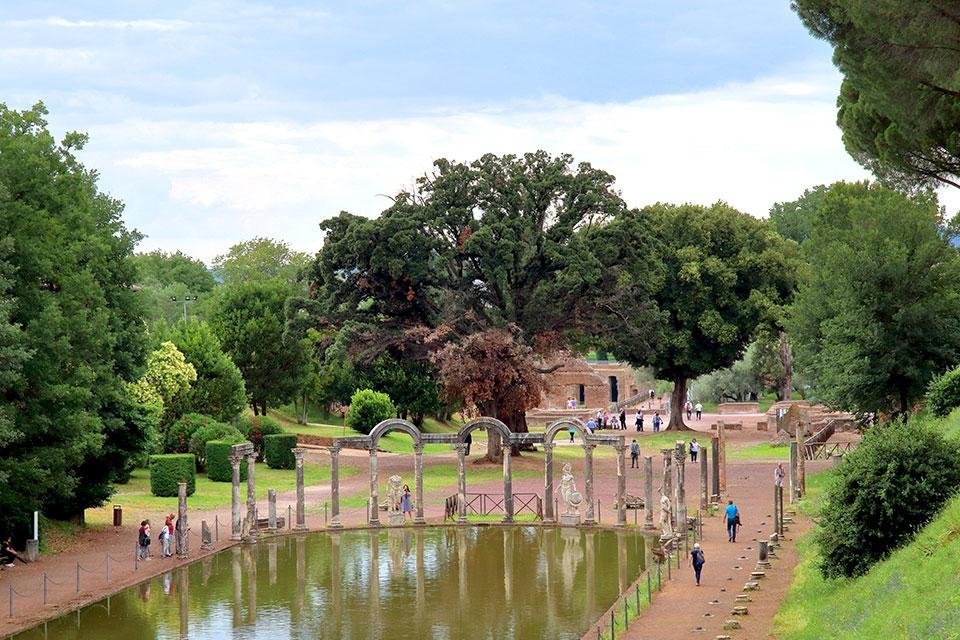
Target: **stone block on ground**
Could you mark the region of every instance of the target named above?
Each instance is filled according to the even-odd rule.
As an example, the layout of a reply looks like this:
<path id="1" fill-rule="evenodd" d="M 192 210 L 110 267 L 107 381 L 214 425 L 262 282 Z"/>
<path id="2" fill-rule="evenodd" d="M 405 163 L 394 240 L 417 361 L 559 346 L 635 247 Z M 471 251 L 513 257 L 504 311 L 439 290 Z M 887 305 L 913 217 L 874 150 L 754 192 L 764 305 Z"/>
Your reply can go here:
<path id="1" fill-rule="evenodd" d="M 736 606 L 731 610 L 731 615 L 739 616 L 743 616 L 748 615 L 748 607 L 740 605 L 742 606 Z"/>
<path id="2" fill-rule="evenodd" d="M 765 572 L 761 571 L 754 571 L 750 573 L 753 580 L 759 580 L 764 578 L 765 576 Z"/>
<path id="3" fill-rule="evenodd" d="M 741 629 L 742 627 L 739 621 L 733 619 L 725 621 L 723 628 L 725 630 L 734 630 Z"/>
<path id="4" fill-rule="evenodd" d="M 759 591 L 761 586 L 756 582 L 746 582 L 743 588 L 743 591 Z"/>

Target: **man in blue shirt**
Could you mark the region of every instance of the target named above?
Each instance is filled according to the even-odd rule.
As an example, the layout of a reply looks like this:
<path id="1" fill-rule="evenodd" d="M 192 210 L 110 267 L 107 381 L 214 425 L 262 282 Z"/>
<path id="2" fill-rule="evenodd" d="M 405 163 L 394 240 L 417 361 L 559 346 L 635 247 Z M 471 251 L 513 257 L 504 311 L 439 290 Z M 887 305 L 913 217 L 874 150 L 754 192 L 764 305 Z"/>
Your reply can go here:
<path id="1" fill-rule="evenodd" d="M 587 428 L 590 434 L 592 434 L 595 432 L 596 424 L 593 418 L 591 417 L 588 421 L 586 425 Z"/>
<path id="2" fill-rule="evenodd" d="M 729 542 L 736 542 L 737 527 L 739 524 L 739 510 L 734 504 L 732 500 L 728 500 L 728 505 L 725 510 L 725 518 Z"/>

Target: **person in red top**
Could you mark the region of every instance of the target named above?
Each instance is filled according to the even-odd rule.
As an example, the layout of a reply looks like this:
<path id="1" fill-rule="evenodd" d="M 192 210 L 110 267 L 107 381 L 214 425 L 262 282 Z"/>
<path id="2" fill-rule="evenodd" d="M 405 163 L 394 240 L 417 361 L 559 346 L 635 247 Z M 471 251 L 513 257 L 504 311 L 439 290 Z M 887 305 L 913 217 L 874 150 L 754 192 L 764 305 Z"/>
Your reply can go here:
<path id="1" fill-rule="evenodd" d="M 149 560 L 150 528 L 149 520 L 143 520 L 138 530 L 138 550 L 137 555 L 138 559 Z"/>
<path id="2" fill-rule="evenodd" d="M 171 513 L 166 519 L 163 529 L 161 531 L 160 538 L 162 545 L 162 557 L 172 557 L 172 545 L 174 530 L 173 520 L 175 516 Z"/>

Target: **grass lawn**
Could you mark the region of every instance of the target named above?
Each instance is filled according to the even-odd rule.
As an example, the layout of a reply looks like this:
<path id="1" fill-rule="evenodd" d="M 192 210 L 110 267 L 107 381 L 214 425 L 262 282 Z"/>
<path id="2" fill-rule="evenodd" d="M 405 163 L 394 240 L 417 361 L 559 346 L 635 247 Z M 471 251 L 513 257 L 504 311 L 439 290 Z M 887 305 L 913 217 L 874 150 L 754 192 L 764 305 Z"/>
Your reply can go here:
<path id="1" fill-rule="evenodd" d="M 176 512 L 177 497 L 154 497 L 150 490 L 149 470 L 137 469 L 133 473 L 129 482 L 124 485 L 116 485 L 117 492 L 105 506 L 85 511 L 85 520 L 91 524 L 102 524 L 112 522 L 112 508 L 115 503 L 123 506 L 126 519 L 132 518 L 138 522 L 144 513 Z M 190 509 L 208 510 L 231 506 L 231 482 L 212 482 L 204 474 L 197 474 L 195 493 L 187 498 Z M 265 498 L 269 489 L 274 489 L 279 493 L 295 490 L 296 486 L 295 470 L 273 470 L 261 463 L 256 465 L 257 498 Z M 306 485 L 316 484 L 329 481 L 330 467 L 307 463 L 304 467 L 304 480 Z M 359 467 L 341 466 L 340 470 L 341 478 L 358 473 Z M 245 500 L 245 487 L 242 491 Z"/>
<path id="2" fill-rule="evenodd" d="M 732 447 L 727 450 L 727 460 L 770 460 L 785 461 L 789 460 L 790 446 L 781 446 L 775 447 L 768 443 L 761 443 L 737 448 Z M 808 485 L 811 479 L 808 476 Z"/>

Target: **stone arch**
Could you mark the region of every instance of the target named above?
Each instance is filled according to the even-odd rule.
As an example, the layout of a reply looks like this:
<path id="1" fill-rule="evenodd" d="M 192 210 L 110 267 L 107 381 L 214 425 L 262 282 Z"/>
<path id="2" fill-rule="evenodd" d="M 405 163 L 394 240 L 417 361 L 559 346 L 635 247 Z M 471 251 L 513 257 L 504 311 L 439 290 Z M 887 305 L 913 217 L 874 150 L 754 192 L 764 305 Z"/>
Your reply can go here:
<path id="1" fill-rule="evenodd" d="M 583 440 L 589 434 L 584 425 L 580 420 L 573 418 L 563 418 L 550 424 L 545 431 L 544 436 L 544 443 L 548 444 L 552 442 L 556 435 L 561 431 L 567 431 L 571 425 Z"/>
<path id="2" fill-rule="evenodd" d="M 372 429 L 369 435 L 371 443 L 371 448 L 375 449 L 377 448 L 381 437 L 392 431 L 401 431 L 411 436 L 414 442 L 415 449 L 422 444 L 422 434 L 418 428 L 412 423 L 402 419 L 392 418 L 380 422 Z"/>
<path id="3" fill-rule="evenodd" d="M 511 432 L 507 426 L 501 421 L 495 418 L 489 417 L 481 417 L 470 421 L 458 430 L 457 437 L 457 442 L 462 444 L 469 433 L 479 428 L 492 428 L 500 434 L 504 442 L 509 442 L 511 439 Z"/>

